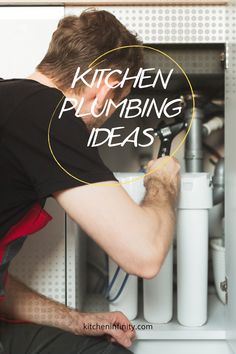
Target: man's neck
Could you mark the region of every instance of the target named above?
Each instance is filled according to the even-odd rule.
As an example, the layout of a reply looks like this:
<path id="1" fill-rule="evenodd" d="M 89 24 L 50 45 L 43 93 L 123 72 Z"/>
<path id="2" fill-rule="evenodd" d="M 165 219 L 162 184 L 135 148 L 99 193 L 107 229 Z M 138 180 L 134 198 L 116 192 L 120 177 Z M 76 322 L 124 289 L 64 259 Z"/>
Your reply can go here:
<path id="1" fill-rule="evenodd" d="M 56 86 L 50 78 L 49 80 L 49 78 L 38 71 L 35 71 L 35 72 L 31 74 L 31 75 L 26 78 L 29 79 L 37 81 L 42 84 L 46 86 L 51 87 L 57 88 Z"/>

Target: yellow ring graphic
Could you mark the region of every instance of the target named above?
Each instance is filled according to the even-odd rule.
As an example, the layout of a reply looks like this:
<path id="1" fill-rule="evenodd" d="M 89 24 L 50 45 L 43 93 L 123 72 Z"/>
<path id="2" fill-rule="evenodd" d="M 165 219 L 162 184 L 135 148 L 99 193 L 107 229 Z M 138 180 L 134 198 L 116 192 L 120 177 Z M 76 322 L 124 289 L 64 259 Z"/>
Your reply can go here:
<path id="1" fill-rule="evenodd" d="M 163 55 L 173 62 L 180 70 L 183 73 L 190 88 L 192 99 L 192 114 L 189 126 L 183 138 L 176 148 L 169 157 L 173 157 L 181 147 L 185 141 L 188 135 L 192 125 L 194 117 L 195 109 L 195 102 L 194 93 L 192 85 L 188 76 L 182 67 L 170 56 L 164 52 L 156 48 L 150 46 L 142 45 L 126 45 L 128 46 L 123 46 L 112 49 L 102 54 L 96 58 L 93 62 L 89 64 L 89 68 L 97 65 L 103 61 L 103 59 L 97 63 L 96 62 L 108 54 L 121 49 L 134 48 L 143 48 L 155 51 Z M 48 131 L 48 144 L 50 152 L 54 160 L 61 169 L 68 175 L 76 180 L 87 185 L 91 184 L 95 184 L 83 180 L 75 176 L 65 169 L 60 163 L 57 159 L 54 153 L 51 145 L 50 136 L 51 127 L 53 118 L 58 107 L 64 98 L 64 95 L 57 105 L 53 113 L 49 122 Z M 97 186 L 117 186 L 121 184 L 129 184 L 139 180 L 143 178 L 148 175 L 152 174 L 153 172 L 166 165 L 168 161 L 167 158 L 165 163 L 163 162 L 158 166 L 154 169 L 142 175 L 143 176 L 136 177 L 129 181 L 117 183 L 117 182 L 112 183 L 104 182 L 97 184 Z"/>

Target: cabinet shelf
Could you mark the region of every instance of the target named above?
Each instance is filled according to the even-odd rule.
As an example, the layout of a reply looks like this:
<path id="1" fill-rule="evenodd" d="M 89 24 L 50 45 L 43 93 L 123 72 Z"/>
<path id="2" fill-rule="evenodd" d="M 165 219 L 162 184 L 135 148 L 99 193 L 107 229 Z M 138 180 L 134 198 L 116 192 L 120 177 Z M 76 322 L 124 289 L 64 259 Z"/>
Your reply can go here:
<path id="1" fill-rule="evenodd" d="M 172 321 L 166 324 L 153 324 L 153 329 L 141 329 L 136 331 L 137 335 L 137 339 L 142 340 L 222 340 L 226 339 L 225 324 L 225 307 L 218 299 L 215 294 L 210 294 L 208 298 L 208 320 L 206 324 L 200 327 L 186 327 L 179 324 L 176 318 L 176 314 L 174 314 Z M 89 312 L 108 311 L 108 306 L 102 295 L 88 295 L 85 302 L 83 310 Z M 150 323 L 146 322 L 141 314 L 131 323 L 136 325 L 140 325 L 144 327 Z"/>

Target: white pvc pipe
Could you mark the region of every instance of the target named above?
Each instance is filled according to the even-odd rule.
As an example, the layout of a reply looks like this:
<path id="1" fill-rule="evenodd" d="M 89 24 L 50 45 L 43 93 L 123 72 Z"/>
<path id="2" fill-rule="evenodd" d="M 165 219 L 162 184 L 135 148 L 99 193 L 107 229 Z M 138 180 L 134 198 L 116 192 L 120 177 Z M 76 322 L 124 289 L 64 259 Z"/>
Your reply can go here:
<path id="1" fill-rule="evenodd" d="M 224 119 L 221 117 L 215 117 L 213 118 L 207 122 L 208 123 L 203 124 L 203 128 L 205 128 L 205 135 L 208 136 L 213 132 L 217 130 L 219 130 L 223 128 L 224 124 Z"/>
<path id="2" fill-rule="evenodd" d="M 109 311 L 120 311 L 126 315 L 129 320 L 133 320 L 136 318 L 138 311 L 138 276 L 129 275 L 129 277 L 123 291 L 122 292 L 118 299 L 113 302 L 109 303 Z M 110 293 L 110 297 L 113 298 L 117 294 L 124 279 L 126 274 L 121 268 L 119 274 Z M 117 264 L 110 259 L 109 260 L 109 280 L 111 280 L 117 268 Z"/>
<path id="3" fill-rule="evenodd" d="M 148 322 L 155 323 L 166 323 L 170 321 L 172 317 L 173 311 L 173 247 L 171 247 L 162 267 L 158 275 L 154 278 L 150 280 L 144 280 L 144 300 L 143 304 L 144 310 L 144 317 Z"/>
<path id="4" fill-rule="evenodd" d="M 138 308 L 138 277 L 136 276 L 130 275 L 123 291 L 117 300 L 109 304 L 110 311 L 121 311 L 127 316 L 129 320 L 133 320 L 137 316 Z M 116 178 L 121 182 L 123 187 L 134 201 L 139 204 L 142 200 L 145 194 L 145 188 L 143 184 L 143 173 L 115 173 Z M 121 269 L 115 282 L 112 288 L 110 294 L 111 299 L 116 295 L 119 290 L 124 278 L 126 273 Z M 109 260 L 109 283 L 110 283 L 116 270 L 117 266 L 110 258 Z M 140 178 L 139 181 L 135 179 Z"/>
<path id="5" fill-rule="evenodd" d="M 202 326 L 207 320 L 207 307 L 208 273 L 208 211 L 212 204 L 212 189 L 208 173 L 187 173 L 182 175 L 179 206 L 177 222 L 177 314 L 178 320 L 182 325 L 189 326 Z"/>

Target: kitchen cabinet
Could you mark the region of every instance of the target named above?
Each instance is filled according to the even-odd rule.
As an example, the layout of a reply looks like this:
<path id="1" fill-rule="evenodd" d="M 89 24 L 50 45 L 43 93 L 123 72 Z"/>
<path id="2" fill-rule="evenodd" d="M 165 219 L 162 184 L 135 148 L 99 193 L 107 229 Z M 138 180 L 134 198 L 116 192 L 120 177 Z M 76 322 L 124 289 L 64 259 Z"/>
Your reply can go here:
<path id="1" fill-rule="evenodd" d="M 128 27 L 138 32 L 145 42 L 154 43 L 226 43 L 227 51 L 225 74 L 225 143 L 226 165 L 225 177 L 226 183 L 225 208 L 226 258 L 226 268 L 228 287 L 228 303 L 224 306 L 218 299 L 215 294 L 209 294 L 209 306 L 208 321 L 204 326 L 196 328 L 189 328 L 181 326 L 175 318 L 169 323 L 164 325 L 156 325 L 153 330 L 138 330 L 138 338 L 133 349 L 136 354 L 146 352 L 150 354 L 164 351 L 168 353 L 184 353 L 221 354 L 236 353 L 236 236 L 236 158 L 234 153 L 236 124 L 235 113 L 236 52 L 235 37 L 236 25 L 225 6 L 183 6 L 167 7 L 150 6 L 146 8 L 142 6 L 128 6 L 100 6 L 115 14 Z M 21 251 L 21 257 L 17 256 L 11 268 L 13 272 L 29 285 L 46 295 L 72 306 L 82 307 L 88 311 L 101 311 L 107 309 L 107 305 L 100 295 L 86 295 L 86 237 L 76 225 L 65 216 L 63 211 L 56 205 L 54 201 L 50 200 L 47 205 L 47 209 L 54 219 L 45 230 L 28 239 Z M 78 6 L 78 2 L 70 1 L 73 6 L 62 6 L 63 2 L 57 1 L 57 6 L 34 6 L 0 6 L 0 44 L 1 48 L 0 65 L 0 78 L 25 77 L 31 73 L 46 51 L 52 33 L 56 27 L 58 20 L 66 14 L 78 14 L 87 7 L 87 2 L 83 2 L 84 6 Z M 145 324 L 141 311 L 135 324 Z M 235 7 L 232 2 L 231 12 L 235 14 Z M 179 16 L 182 16 L 182 24 L 180 27 Z"/>

